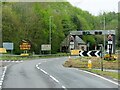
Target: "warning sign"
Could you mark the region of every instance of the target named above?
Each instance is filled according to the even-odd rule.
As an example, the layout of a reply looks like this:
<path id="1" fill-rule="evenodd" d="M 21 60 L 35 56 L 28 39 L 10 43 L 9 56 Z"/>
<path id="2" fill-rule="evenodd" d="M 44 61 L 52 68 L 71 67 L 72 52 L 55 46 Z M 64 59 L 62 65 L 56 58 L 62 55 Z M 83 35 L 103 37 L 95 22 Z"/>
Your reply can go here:
<path id="1" fill-rule="evenodd" d="M 30 43 L 26 42 L 22 42 L 20 46 L 20 49 L 23 50 L 30 50 L 31 46 Z"/>
<path id="2" fill-rule="evenodd" d="M 113 39 L 112 35 L 110 35 L 112 34 L 108 35 L 108 41 L 112 41 Z"/>
<path id="3" fill-rule="evenodd" d="M 110 33 L 110 35 L 108 35 L 108 44 L 113 44 L 113 37 Z"/>

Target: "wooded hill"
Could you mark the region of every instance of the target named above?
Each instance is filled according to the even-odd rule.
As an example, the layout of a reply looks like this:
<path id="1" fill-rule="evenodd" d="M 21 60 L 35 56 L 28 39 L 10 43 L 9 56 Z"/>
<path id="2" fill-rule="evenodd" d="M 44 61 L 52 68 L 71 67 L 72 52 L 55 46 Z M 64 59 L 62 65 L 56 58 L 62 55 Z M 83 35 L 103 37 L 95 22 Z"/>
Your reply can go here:
<path id="1" fill-rule="evenodd" d="M 94 16 L 89 13 L 90 12 L 84 11 L 76 7 L 73 7 L 70 3 L 66 2 L 47 2 L 31 3 L 27 3 L 23 2 L 21 3 L 3 3 L 2 6 L 2 26 L 3 38 L 3 42 L 13 42 L 15 45 L 14 53 L 18 53 L 19 54 L 21 52 L 19 48 L 19 44 L 24 38 L 24 40 L 28 40 L 30 41 L 32 45 L 31 52 L 35 51 L 35 53 L 39 53 L 40 51 L 41 44 L 48 44 L 49 42 L 49 27 L 51 24 L 52 36 L 52 53 L 56 53 L 59 52 L 60 46 L 61 43 L 64 39 L 69 33 L 69 31 L 78 30 L 92 30 L 103 29 L 103 27 L 104 15 L 106 18 L 106 30 L 109 29 L 116 29 L 118 21 L 118 14 L 114 12 L 105 13 L 98 16 Z M 91 47 L 94 46 L 95 43 L 102 43 L 103 41 L 103 39 L 101 39 L 101 36 L 93 37 L 95 36 L 83 36 L 83 38 L 85 41 L 90 42 Z M 50 20 L 51 18 L 51 22 L 50 24 Z M 97 42 L 96 40 L 97 37 Z"/>

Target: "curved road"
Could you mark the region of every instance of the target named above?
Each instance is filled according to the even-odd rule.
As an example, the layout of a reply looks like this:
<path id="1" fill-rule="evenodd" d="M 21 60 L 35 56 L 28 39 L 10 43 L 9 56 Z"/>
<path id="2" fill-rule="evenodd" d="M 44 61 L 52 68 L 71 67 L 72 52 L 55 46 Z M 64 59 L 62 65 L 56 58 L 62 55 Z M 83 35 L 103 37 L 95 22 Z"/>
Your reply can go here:
<path id="1" fill-rule="evenodd" d="M 59 57 L 61 58 L 56 58 L 42 59 L 27 61 L 25 61 L 21 63 L 15 64 L 8 66 L 6 72 L 4 80 L 2 87 L 3 88 L 118 88 L 118 85 L 114 82 L 110 80 L 104 78 L 81 70 L 70 68 L 66 68 L 61 65 L 69 58 L 65 57 Z"/>

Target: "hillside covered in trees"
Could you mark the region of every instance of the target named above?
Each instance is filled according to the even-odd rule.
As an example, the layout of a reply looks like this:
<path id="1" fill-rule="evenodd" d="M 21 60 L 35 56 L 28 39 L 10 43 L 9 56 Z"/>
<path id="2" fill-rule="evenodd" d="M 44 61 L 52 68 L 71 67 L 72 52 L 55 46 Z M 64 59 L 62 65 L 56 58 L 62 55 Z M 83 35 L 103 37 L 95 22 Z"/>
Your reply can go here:
<path id="1" fill-rule="evenodd" d="M 69 31 L 78 30 L 92 30 L 103 29 L 103 24 L 104 18 L 105 16 L 106 24 L 106 31 L 107 29 L 111 29 L 115 30 L 117 28 L 118 18 L 118 14 L 114 12 L 105 13 L 98 16 L 94 16 L 89 13 L 90 12 L 85 11 L 73 6 L 67 2 L 53 2 L 55 3 L 49 2 L 45 2 L 33 3 L 35 2 L 29 3 L 27 2 L 26 4 L 25 2 L 19 3 L 21 2 L 17 3 L 13 2 L 15 3 L 3 3 L 2 8 L 2 26 L 3 42 L 13 42 L 15 45 L 14 53 L 20 53 L 19 45 L 22 39 L 23 40 L 28 40 L 31 42 L 32 46 L 31 50 L 29 51 L 31 52 L 35 51 L 35 53 L 39 53 L 40 52 L 40 48 L 42 44 L 48 44 L 49 42 L 49 29 L 51 24 L 52 48 L 52 53 L 56 53 L 59 52 L 60 46 L 61 43 L 64 39 L 69 33 Z M 93 43 L 102 43 L 101 36 L 97 36 L 96 38 L 94 36 L 86 36 L 82 38 L 86 41 L 89 41 L 91 44 L 91 46 L 95 44 Z M 97 42 L 96 39 L 97 37 L 98 38 Z"/>

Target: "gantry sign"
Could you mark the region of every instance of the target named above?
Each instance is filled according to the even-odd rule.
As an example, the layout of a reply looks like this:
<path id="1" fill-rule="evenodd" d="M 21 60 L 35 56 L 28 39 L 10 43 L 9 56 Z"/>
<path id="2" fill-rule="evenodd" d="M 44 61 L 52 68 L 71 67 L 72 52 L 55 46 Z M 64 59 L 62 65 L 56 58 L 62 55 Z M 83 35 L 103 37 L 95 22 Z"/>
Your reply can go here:
<path id="1" fill-rule="evenodd" d="M 70 35 L 107 35 L 112 34 L 110 35 L 115 35 L 115 30 L 85 30 L 83 31 L 72 31 L 71 30 Z"/>
<path id="2" fill-rule="evenodd" d="M 109 43 L 110 41 L 108 40 L 108 46 L 107 47 L 110 52 L 110 48 L 112 46 L 112 48 L 111 48 L 112 50 L 111 51 L 112 51 L 112 53 L 115 53 L 115 35 L 116 35 L 115 30 L 84 30 L 84 31 L 72 31 L 70 32 L 70 36 L 74 37 L 75 38 L 75 36 L 82 36 L 82 35 L 104 35 L 104 36 L 108 36 L 111 35 L 112 36 L 112 40 L 110 46 Z M 71 45 L 71 41 L 70 41 L 70 45 Z M 74 47 L 73 49 L 75 49 Z M 75 43 L 75 41 L 74 42 Z M 74 39 L 75 40 L 75 39 Z M 73 41 L 72 41 L 73 42 Z M 72 43 L 73 44 L 73 43 Z M 73 45 L 72 46 L 73 46 Z"/>

